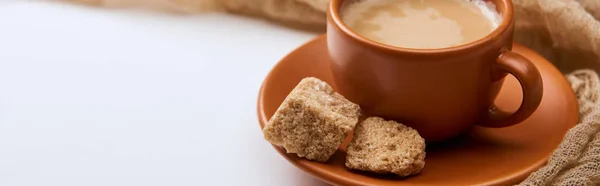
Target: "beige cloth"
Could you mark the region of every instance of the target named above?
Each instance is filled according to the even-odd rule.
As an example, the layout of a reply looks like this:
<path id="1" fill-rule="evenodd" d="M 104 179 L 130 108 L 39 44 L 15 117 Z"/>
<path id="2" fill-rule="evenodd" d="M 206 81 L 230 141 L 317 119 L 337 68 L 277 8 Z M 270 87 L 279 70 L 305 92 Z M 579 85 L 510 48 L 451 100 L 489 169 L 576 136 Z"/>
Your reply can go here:
<path id="1" fill-rule="evenodd" d="M 515 40 L 537 51 L 556 65 L 566 76 L 576 93 L 580 106 L 580 123 L 569 131 L 560 145 L 553 154 L 546 165 L 529 176 L 521 185 L 600 185 L 600 81 L 597 74 L 600 70 L 600 0 L 513 0 L 515 8 L 516 22 Z M 166 10 L 181 13 L 191 13 L 212 10 L 223 10 L 235 13 L 257 16 L 299 28 L 306 28 L 320 32 L 324 32 L 325 16 L 328 0 L 69 0 L 107 6 L 118 7 L 132 6 Z"/>

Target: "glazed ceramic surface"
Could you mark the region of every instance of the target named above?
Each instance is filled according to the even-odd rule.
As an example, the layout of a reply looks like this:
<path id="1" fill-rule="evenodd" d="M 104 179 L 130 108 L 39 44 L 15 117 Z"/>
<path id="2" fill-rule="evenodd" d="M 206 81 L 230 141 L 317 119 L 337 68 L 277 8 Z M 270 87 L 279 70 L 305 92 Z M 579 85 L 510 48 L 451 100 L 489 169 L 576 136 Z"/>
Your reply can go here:
<path id="1" fill-rule="evenodd" d="M 371 41 L 357 34 L 345 26 L 339 15 L 340 6 L 345 0 L 332 0 L 328 11 L 327 32 L 327 45 L 329 52 L 333 81 L 337 84 L 340 93 L 352 101 L 359 104 L 364 111 L 382 117 L 402 122 L 418 130 L 427 141 L 441 141 L 455 136 L 476 124 L 489 127 L 504 127 L 517 124 L 529 117 L 538 107 L 543 94 L 543 84 L 537 68 L 525 57 L 511 51 L 513 39 L 514 21 L 511 0 L 493 0 L 503 19 L 498 28 L 482 39 L 458 46 L 440 49 L 412 49 L 395 47 Z M 500 110 L 493 104 L 507 73 L 518 78 L 523 89 L 523 102 L 520 108 L 514 113 Z"/>
<path id="2" fill-rule="evenodd" d="M 424 169 L 419 175 L 403 179 L 365 174 L 349 170 L 344 166 L 345 158 L 345 146 L 341 147 L 335 155 L 326 163 L 319 163 L 300 158 L 293 154 L 287 154 L 282 148 L 274 147 L 280 154 L 297 167 L 322 180 L 335 185 L 506 185 L 516 183 L 524 179 L 532 172 L 544 164 L 551 153 L 557 147 L 566 131 L 578 122 L 578 109 L 576 99 L 567 81 L 558 70 L 542 57 L 531 50 L 515 43 L 513 47 L 514 52 L 530 59 L 539 71 L 543 80 L 544 94 L 539 107 L 529 118 L 514 126 L 502 128 L 489 128 L 476 126 L 456 138 L 440 143 L 427 145 L 426 164 Z M 291 53 L 278 63 L 267 76 L 260 90 L 258 101 L 258 117 L 262 128 L 287 95 L 297 84 L 302 78 L 311 76 L 319 78 L 329 83 L 336 88 L 329 64 L 331 60 L 328 56 L 326 40 L 326 36 L 321 36 L 309 42 Z M 507 76 L 494 103 L 501 109 L 512 112 L 516 111 L 522 102 L 522 93 L 521 86 L 513 76 Z"/>

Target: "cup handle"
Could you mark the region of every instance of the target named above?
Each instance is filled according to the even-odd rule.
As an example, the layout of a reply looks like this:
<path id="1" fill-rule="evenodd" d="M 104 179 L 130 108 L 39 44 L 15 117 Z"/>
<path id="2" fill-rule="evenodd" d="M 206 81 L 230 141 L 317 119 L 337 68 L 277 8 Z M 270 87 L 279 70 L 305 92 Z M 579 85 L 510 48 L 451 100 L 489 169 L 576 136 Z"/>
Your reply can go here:
<path id="1" fill-rule="evenodd" d="M 519 109 L 513 113 L 508 113 L 499 109 L 494 104 L 489 108 L 487 116 L 480 122 L 480 126 L 495 128 L 508 127 L 519 123 L 531 116 L 540 104 L 543 94 L 543 84 L 540 73 L 530 60 L 514 52 L 506 51 L 499 56 L 496 61 L 496 66 L 505 71 L 513 75 L 519 82 L 522 88 L 523 98 Z"/>

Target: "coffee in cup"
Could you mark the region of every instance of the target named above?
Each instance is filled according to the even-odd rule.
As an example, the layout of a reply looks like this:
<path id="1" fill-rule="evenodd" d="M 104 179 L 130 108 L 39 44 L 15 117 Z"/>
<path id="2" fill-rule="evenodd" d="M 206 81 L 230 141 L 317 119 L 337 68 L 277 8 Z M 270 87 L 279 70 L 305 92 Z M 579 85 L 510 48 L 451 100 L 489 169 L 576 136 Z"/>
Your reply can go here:
<path id="1" fill-rule="evenodd" d="M 512 126 L 526 120 L 537 109 L 543 95 L 543 84 L 541 75 L 533 63 L 519 54 L 512 51 L 514 27 L 514 14 L 511 0 L 485 0 L 486 5 L 482 7 L 483 0 L 479 2 L 464 0 L 331 0 L 327 18 L 327 49 L 330 59 L 330 65 L 336 90 L 349 100 L 360 105 L 366 115 L 372 115 L 397 121 L 416 129 L 426 141 L 441 141 L 454 137 L 476 125 L 484 127 L 498 128 Z M 505 111 L 495 106 L 494 102 L 507 75 L 513 75 L 521 84 L 523 98 L 520 107 L 514 112 Z M 489 14 L 501 17 L 496 19 Z"/>
<path id="2" fill-rule="evenodd" d="M 398 47 L 427 49 L 432 48 L 441 48 L 450 47 L 472 42 L 484 37 L 496 29 L 502 19 L 493 3 L 482 0 L 351 0 L 345 2 L 341 8 L 340 15 L 344 23 L 355 32 L 364 37 L 377 42 Z"/>

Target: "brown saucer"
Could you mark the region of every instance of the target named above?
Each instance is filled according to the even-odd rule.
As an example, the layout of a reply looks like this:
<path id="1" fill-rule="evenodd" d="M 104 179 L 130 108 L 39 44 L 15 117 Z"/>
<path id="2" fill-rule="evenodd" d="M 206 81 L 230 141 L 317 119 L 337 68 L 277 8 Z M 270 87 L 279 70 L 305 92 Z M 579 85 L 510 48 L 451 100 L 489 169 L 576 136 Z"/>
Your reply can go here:
<path id="1" fill-rule="evenodd" d="M 319 163 L 300 158 L 293 154 L 288 154 L 281 148 L 275 146 L 276 150 L 295 166 L 324 181 L 336 185 L 507 185 L 516 183 L 523 180 L 532 172 L 544 164 L 549 156 L 558 145 L 566 131 L 578 122 L 578 110 L 576 98 L 569 84 L 561 73 L 547 61 L 533 51 L 515 43 L 513 50 L 533 61 L 541 73 L 544 84 L 544 96 L 538 109 L 529 119 L 512 127 L 497 129 L 475 127 L 465 135 L 443 144 L 428 144 L 425 169 L 418 175 L 402 179 L 392 177 L 372 175 L 349 170 L 344 166 L 345 160 L 345 145 L 326 163 Z M 278 63 L 267 76 L 260 90 L 258 101 L 258 117 L 262 128 L 287 95 L 297 84 L 302 78 L 311 76 L 319 78 L 334 86 L 328 63 L 329 58 L 326 50 L 326 36 L 320 36 L 295 50 Z M 521 89 L 516 79 L 508 75 L 496 102 L 498 106 L 507 110 L 516 110 L 521 102 Z"/>

